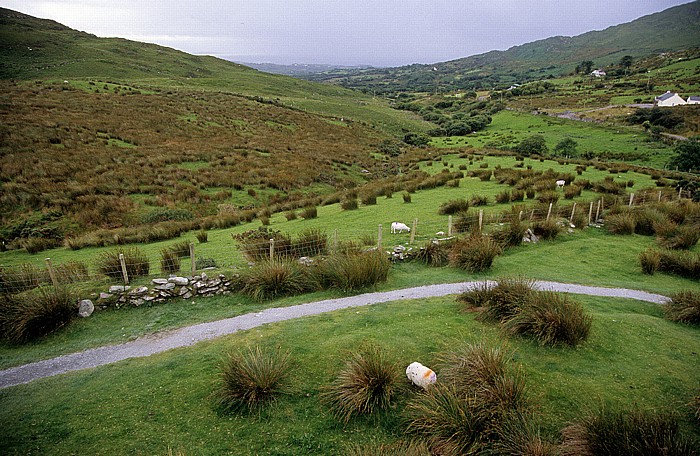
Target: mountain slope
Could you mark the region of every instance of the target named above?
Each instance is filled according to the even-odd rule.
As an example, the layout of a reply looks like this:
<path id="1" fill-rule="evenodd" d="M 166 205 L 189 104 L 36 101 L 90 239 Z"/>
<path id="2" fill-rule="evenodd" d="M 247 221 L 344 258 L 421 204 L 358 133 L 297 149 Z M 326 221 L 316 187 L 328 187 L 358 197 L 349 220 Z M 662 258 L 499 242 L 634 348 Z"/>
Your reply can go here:
<path id="1" fill-rule="evenodd" d="M 514 47 L 504 51 L 495 51 L 442 63 L 427 65 L 414 65 L 380 70 L 374 69 L 359 71 L 353 74 L 328 74 L 312 79 L 321 80 L 331 80 L 346 87 L 379 92 L 392 92 L 404 90 L 423 91 L 490 88 L 501 85 L 559 75 L 572 72 L 577 64 L 588 59 L 598 66 L 617 63 L 623 55 L 638 57 L 663 52 L 700 47 L 700 1 L 695 1 L 600 31 L 594 31 L 573 37 L 558 36 Z"/>

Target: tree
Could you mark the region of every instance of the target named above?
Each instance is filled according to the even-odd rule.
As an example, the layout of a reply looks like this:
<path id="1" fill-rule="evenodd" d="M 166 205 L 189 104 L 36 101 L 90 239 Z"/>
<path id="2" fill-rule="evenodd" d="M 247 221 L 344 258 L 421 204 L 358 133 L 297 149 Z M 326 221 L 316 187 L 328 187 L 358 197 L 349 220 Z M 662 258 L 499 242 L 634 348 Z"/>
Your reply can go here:
<path id="1" fill-rule="evenodd" d="M 534 154 L 538 154 L 543 156 L 548 153 L 548 148 L 546 144 L 545 138 L 541 135 L 533 135 L 529 137 L 522 140 L 515 148 L 516 152 L 517 152 L 524 156 L 529 156 Z"/>
<path id="2" fill-rule="evenodd" d="M 631 67 L 634 60 L 632 56 L 628 55 L 626 55 L 621 58 L 620 62 L 620 66 L 624 68 L 625 70 L 625 75 L 627 75 L 627 70 Z"/>
<path id="3" fill-rule="evenodd" d="M 700 173 L 700 140 L 694 138 L 679 143 L 675 148 L 676 156 L 671 160 L 670 165 L 672 168 L 676 168 L 681 171 Z"/>
<path id="4" fill-rule="evenodd" d="M 587 60 L 582 62 L 581 61 L 580 68 L 582 73 L 587 74 L 591 73 L 592 69 L 594 65 L 594 61 Z"/>
<path id="5" fill-rule="evenodd" d="M 419 147 L 423 147 L 428 145 L 431 139 L 427 134 L 421 133 L 410 132 L 405 135 L 403 141 L 407 144 Z"/>
<path id="6" fill-rule="evenodd" d="M 565 138 L 556 145 L 554 149 L 554 156 L 572 157 L 577 155 L 577 149 L 578 143 L 574 140 L 570 138 Z"/>

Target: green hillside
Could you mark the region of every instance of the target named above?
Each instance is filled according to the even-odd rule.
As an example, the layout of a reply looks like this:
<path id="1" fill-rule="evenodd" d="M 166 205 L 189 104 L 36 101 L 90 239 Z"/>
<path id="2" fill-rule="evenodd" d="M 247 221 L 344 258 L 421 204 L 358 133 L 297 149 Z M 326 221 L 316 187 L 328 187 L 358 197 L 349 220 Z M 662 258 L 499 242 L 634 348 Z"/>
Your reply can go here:
<path id="1" fill-rule="evenodd" d="M 290 106 L 328 115 L 354 118 L 377 126 L 391 133 L 399 133 L 405 130 L 426 130 L 427 124 L 405 113 L 398 113 L 388 108 L 386 102 L 335 86 L 314 83 L 261 72 L 248 67 L 209 56 L 195 56 L 166 47 L 115 38 L 99 38 L 93 35 L 73 30 L 54 21 L 40 19 L 10 10 L 0 8 L 0 79 L 28 80 L 33 79 L 71 80 L 99 79 L 169 89 L 185 87 L 192 89 L 219 91 L 276 99 Z"/>
<path id="2" fill-rule="evenodd" d="M 353 71 L 349 70 L 319 76 L 318 79 L 331 80 L 343 86 L 368 91 L 382 92 L 451 90 L 488 88 L 531 80 L 571 73 L 581 61 L 591 61 L 598 66 L 616 63 L 624 56 L 640 57 L 665 52 L 700 47 L 700 2 L 696 1 L 599 31 L 594 31 L 573 37 L 558 36 L 514 47 L 504 51 L 495 51 L 437 64 L 404 66 L 395 68 Z"/>

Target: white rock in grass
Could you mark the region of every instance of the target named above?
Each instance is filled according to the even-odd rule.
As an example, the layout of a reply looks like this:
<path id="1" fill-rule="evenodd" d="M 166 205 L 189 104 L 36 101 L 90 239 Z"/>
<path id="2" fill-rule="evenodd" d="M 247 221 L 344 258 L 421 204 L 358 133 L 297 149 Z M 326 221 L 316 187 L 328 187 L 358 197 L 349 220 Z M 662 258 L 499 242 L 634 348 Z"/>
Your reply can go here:
<path id="1" fill-rule="evenodd" d="M 408 366 L 406 370 L 406 374 L 409 380 L 416 385 L 422 387 L 420 388 L 426 389 L 432 384 L 436 382 L 437 378 L 435 372 L 418 362 L 413 362 Z"/>
<path id="2" fill-rule="evenodd" d="M 81 300 L 79 303 L 79 307 L 78 312 L 79 316 L 85 318 L 89 317 L 94 311 L 94 305 L 92 301 L 90 300 Z"/>

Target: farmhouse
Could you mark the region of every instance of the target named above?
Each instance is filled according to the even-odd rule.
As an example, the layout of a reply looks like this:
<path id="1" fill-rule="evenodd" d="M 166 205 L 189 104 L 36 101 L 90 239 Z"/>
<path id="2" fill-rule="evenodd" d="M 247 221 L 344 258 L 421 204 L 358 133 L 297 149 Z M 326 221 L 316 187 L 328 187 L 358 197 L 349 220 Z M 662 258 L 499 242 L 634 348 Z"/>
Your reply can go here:
<path id="1" fill-rule="evenodd" d="M 689 96 L 686 103 L 687 104 L 691 105 L 692 104 L 700 104 L 700 96 Z"/>
<path id="2" fill-rule="evenodd" d="M 591 75 L 599 78 L 604 77 L 606 76 L 606 72 L 604 70 L 600 69 L 597 69 L 593 71 L 592 70 Z"/>
<path id="3" fill-rule="evenodd" d="M 662 95 L 655 98 L 655 102 L 656 106 L 661 107 L 669 107 L 681 105 L 685 105 L 686 101 L 676 93 L 672 93 L 668 91 Z"/>

